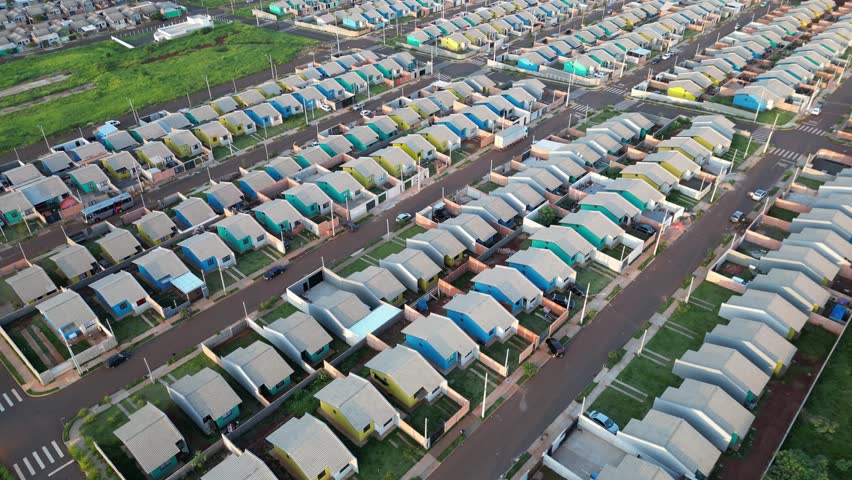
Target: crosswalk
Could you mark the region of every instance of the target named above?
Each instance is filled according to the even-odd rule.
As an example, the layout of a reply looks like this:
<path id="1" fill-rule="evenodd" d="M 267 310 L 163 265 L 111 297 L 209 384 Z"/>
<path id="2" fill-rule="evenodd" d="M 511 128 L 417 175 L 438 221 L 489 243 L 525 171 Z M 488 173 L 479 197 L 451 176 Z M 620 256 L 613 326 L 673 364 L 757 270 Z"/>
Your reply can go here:
<path id="1" fill-rule="evenodd" d="M 13 469 L 19 480 L 23 480 L 36 477 L 47 471 L 47 476 L 50 477 L 63 468 L 74 462 L 72 458 L 65 460 L 66 455 L 57 441 L 52 441 L 50 444 L 41 446 L 40 448 L 33 451 L 19 462 L 13 465 Z"/>
<path id="2" fill-rule="evenodd" d="M 23 398 L 16 388 L 11 390 L 12 391 L 0 393 L 0 414 L 2 414 L 13 407 L 22 402 L 23 402 Z"/>
<path id="3" fill-rule="evenodd" d="M 768 139 L 772 130 L 766 127 L 760 127 L 751 134 L 752 140 L 758 142 L 765 143 Z"/>
<path id="4" fill-rule="evenodd" d="M 638 103 L 638 100 L 634 99 L 626 99 L 614 105 L 614 109 L 617 111 L 625 111 L 637 103 Z"/>
<path id="5" fill-rule="evenodd" d="M 797 152 L 785 149 L 778 147 L 773 147 L 767 151 L 768 153 L 776 156 L 781 157 L 781 163 L 787 163 L 785 164 L 795 165 L 805 157 L 805 156 Z"/>
<path id="6" fill-rule="evenodd" d="M 476 56 L 478 57 L 473 57 L 469 59 L 468 58 L 468 62 L 476 65 L 484 65 L 487 63 L 486 59 Z"/>
<path id="7" fill-rule="evenodd" d="M 569 109 L 577 111 L 581 113 L 585 113 L 593 110 L 593 108 L 589 106 L 581 104 L 574 103 L 570 103 Z"/>
<path id="8" fill-rule="evenodd" d="M 443 81 L 447 82 L 451 80 L 451 78 L 449 75 L 442 73 L 437 73 L 436 76 L 439 81 Z"/>
<path id="9" fill-rule="evenodd" d="M 612 85 L 608 86 L 605 86 L 603 89 L 604 91 L 618 95 L 624 95 L 628 92 L 626 91 L 628 90 Z"/>
<path id="10" fill-rule="evenodd" d="M 826 136 L 830 133 L 813 125 L 801 124 L 795 127 L 796 130 L 802 131 L 811 134 L 821 136 Z"/>

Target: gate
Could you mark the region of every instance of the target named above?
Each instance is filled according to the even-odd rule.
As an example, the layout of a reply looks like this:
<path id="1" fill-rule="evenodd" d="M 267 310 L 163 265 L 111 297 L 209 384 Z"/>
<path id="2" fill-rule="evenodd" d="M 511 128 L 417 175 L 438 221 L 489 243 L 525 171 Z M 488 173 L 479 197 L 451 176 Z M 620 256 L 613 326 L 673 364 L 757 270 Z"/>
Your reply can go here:
<path id="1" fill-rule="evenodd" d="M 366 203 L 366 210 L 369 211 L 375 207 L 377 203 L 377 199 L 373 198 L 375 199 L 372 199 Z"/>
<path id="2" fill-rule="evenodd" d="M 439 428 L 429 436 L 428 440 L 430 445 L 434 445 L 437 441 L 445 432 L 445 424 L 446 423 L 442 422 Z"/>

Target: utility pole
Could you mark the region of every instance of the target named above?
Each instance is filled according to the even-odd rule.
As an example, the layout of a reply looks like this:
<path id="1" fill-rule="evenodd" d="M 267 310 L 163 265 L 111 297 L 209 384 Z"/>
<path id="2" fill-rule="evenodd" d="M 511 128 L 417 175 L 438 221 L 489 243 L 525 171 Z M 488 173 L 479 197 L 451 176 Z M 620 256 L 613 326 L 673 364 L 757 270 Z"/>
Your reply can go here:
<path id="1" fill-rule="evenodd" d="M 483 398 L 482 405 L 481 418 L 484 419 L 485 415 L 486 408 L 487 388 L 488 373 L 487 371 L 485 372 L 484 381 Z"/>
<path id="2" fill-rule="evenodd" d="M 264 54 L 267 59 L 268 59 L 270 63 L 271 77 L 274 81 L 275 77 L 275 69 L 272 56 L 268 54 Z"/>
<path id="3" fill-rule="evenodd" d="M 766 154 L 768 150 L 771 140 L 775 130 L 779 114 L 776 114 L 773 124 L 766 142 L 764 146 L 762 154 Z"/>
<path id="4" fill-rule="evenodd" d="M 202 76 L 205 81 L 208 93 L 209 99 L 212 100 L 212 94 L 209 82 L 209 79 L 207 75 L 205 74 L 202 75 Z"/>
<path id="5" fill-rule="evenodd" d="M 756 123 L 758 122 L 758 117 L 762 107 L 763 107 L 765 88 L 761 91 L 761 93 L 760 100 L 756 108 L 756 109 L 753 121 Z"/>
<path id="6" fill-rule="evenodd" d="M 689 302 L 694 281 L 695 276 L 690 276 L 690 281 L 686 295 L 685 300 L 686 303 L 690 303 Z"/>
<path id="7" fill-rule="evenodd" d="M 151 384 L 155 383 L 153 375 L 148 363 L 146 357 L 142 357 L 145 364 Z"/>
<path id="8" fill-rule="evenodd" d="M 51 149 L 50 145 L 48 141 L 44 130 L 42 126 L 40 125 L 38 125 L 38 127 L 43 137 L 45 143 L 49 151 Z"/>
<path id="9" fill-rule="evenodd" d="M 82 376 L 83 373 L 81 368 L 76 359 L 76 357 L 68 342 L 68 341 L 64 334 L 62 334 L 63 339 L 70 355 L 72 360 L 72 362 L 77 370 L 79 375 Z"/>

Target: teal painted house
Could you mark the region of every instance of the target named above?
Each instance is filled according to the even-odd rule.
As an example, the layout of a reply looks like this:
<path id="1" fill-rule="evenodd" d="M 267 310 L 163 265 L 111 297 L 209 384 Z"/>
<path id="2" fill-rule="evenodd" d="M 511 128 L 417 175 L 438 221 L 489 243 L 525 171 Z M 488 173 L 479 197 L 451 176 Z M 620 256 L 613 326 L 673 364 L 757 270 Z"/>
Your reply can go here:
<path id="1" fill-rule="evenodd" d="M 612 246 L 615 242 L 624 232 L 619 226 L 611 221 L 604 213 L 594 210 L 582 209 L 565 216 L 560 222 L 561 225 L 571 228 L 581 235 L 584 239 L 593 245 L 597 248 L 601 248 Z"/>
<path id="2" fill-rule="evenodd" d="M 84 193 L 93 193 L 101 191 L 107 188 L 110 182 L 108 178 L 96 164 L 89 164 L 73 170 L 69 172 L 69 176 L 75 186 Z"/>
<path id="3" fill-rule="evenodd" d="M 257 341 L 246 347 L 239 348 L 222 358 L 222 367 L 245 388 L 255 396 L 270 399 L 285 390 L 291 383 L 291 376 L 294 372 L 293 368 L 267 343 L 261 341 Z"/>
<path id="4" fill-rule="evenodd" d="M 583 264 L 588 260 L 596 248 L 571 228 L 560 226 L 552 226 L 537 231 L 530 238 L 532 247 L 547 249 L 553 252 L 564 262 L 570 266 L 577 264 Z"/>
<path id="5" fill-rule="evenodd" d="M 220 374 L 210 368 L 205 368 L 195 374 L 186 375 L 166 387 L 170 397 L 193 421 L 201 430 L 210 436 L 215 431 L 222 430 L 239 417 L 241 400 L 228 383 Z"/>
<path id="6" fill-rule="evenodd" d="M 284 232 L 290 232 L 302 222 L 303 217 L 293 205 L 282 199 L 277 199 L 264 203 L 252 209 L 255 215 L 255 219 L 269 231 L 277 236 Z"/>
<path id="7" fill-rule="evenodd" d="M 218 235 L 233 249 L 238 253 L 242 253 L 252 249 L 257 249 L 265 246 L 268 242 L 264 229 L 248 214 L 240 213 L 221 220 L 213 225 L 216 229 Z"/>
<path id="8" fill-rule="evenodd" d="M 313 317 L 300 311 L 296 311 L 288 316 L 276 320 L 263 328 L 271 333 L 268 338 L 283 352 L 293 352 L 302 360 L 314 366 L 324 359 L 330 352 L 330 345 L 333 339 Z"/>
<path id="9" fill-rule="evenodd" d="M 284 199 L 292 205 L 306 218 L 312 218 L 316 216 L 328 214 L 331 210 L 332 202 L 331 198 L 315 184 L 311 183 L 305 183 L 284 191 Z"/>
<path id="10" fill-rule="evenodd" d="M 336 202 L 342 204 L 359 197 L 364 189 L 362 185 L 350 174 L 344 171 L 336 171 L 325 175 L 319 178 L 316 182 L 317 186 L 329 197 Z"/>
<path id="11" fill-rule="evenodd" d="M 157 480 L 165 478 L 178 467 L 178 458 L 188 453 L 186 441 L 168 417 L 154 405 L 148 403 L 129 416 L 128 422 L 114 431 L 114 435 L 118 438 L 143 471 L 152 478 Z M 159 448 L 150 448 L 155 444 Z"/>
<path id="12" fill-rule="evenodd" d="M 12 191 L 0 196 L 0 218 L 8 225 L 12 225 L 16 224 L 22 220 L 24 216 L 28 216 L 35 211 L 28 198 L 18 191 Z"/>

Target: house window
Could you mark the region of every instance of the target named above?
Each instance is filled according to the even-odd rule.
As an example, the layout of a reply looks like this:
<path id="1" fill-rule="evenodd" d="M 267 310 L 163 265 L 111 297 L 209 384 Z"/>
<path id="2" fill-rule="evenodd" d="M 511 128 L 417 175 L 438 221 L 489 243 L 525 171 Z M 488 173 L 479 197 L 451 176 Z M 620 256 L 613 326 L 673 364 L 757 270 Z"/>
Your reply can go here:
<path id="1" fill-rule="evenodd" d="M 146 303 L 146 298 L 142 298 L 136 301 L 136 306 L 140 306 Z"/>
<path id="2" fill-rule="evenodd" d="M 212 258 L 208 260 L 207 263 L 208 266 L 211 266 L 215 264 L 215 260 L 216 259 Z"/>
<path id="3" fill-rule="evenodd" d="M 242 240 L 242 244 L 246 245 L 250 243 L 250 238 L 245 238 Z"/>
<path id="4" fill-rule="evenodd" d="M 371 426 L 371 424 L 368 424 L 368 425 L 364 427 L 362 431 L 364 432 L 368 432 L 370 430 Z"/>
<path id="5" fill-rule="evenodd" d="M 125 302 L 120 303 L 118 307 L 120 311 L 126 310 L 129 308 L 129 304 L 125 301 Z"/>
<path id="6" fill-rule="evenodd" d="M 264 235 L 261 235 L 259 236 L 255 239 L 259 242 L 263 241 L 264 237 Z"/>
<path id="7" fill-rule="evenodd" d="M 383 424 L 383 427 L 387 427 L 393 420 L 393 418 L 392 418 L 388 420 Z"/>
<path id="8" fill-rule="evenodd" d="M 226 255 L 226 256 L 222 258 L 222 263 L 225 263 L 231 260 L 231 256 L 230 255 Z"/>

